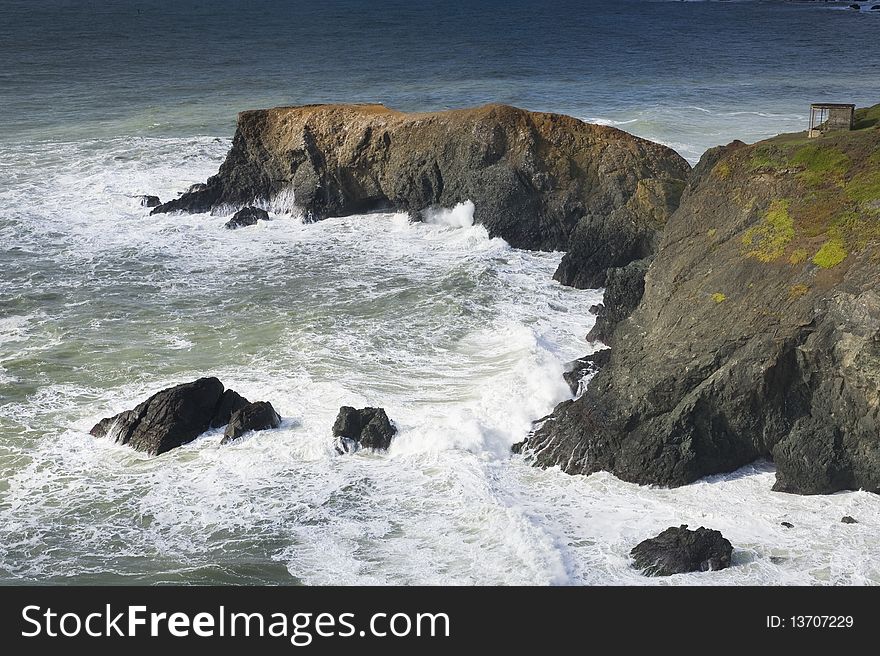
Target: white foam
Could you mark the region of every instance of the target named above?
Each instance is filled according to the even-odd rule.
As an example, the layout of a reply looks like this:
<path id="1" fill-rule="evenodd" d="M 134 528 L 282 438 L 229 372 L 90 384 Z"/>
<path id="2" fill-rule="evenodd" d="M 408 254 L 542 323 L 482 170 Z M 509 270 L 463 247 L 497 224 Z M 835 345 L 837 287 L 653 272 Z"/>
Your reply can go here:
<path id="1" fill-rule="evenodd" d="M 474 225 L 474 216 L 475 206 L 472 201 L 468 200 L 457 204 L 451 209 L 437 208 L 429 209 L 423 212 L 424 219 L 426 223 L 457 228 L 469 227 Z"/>
<path id="2" fill-rule="evenodd" d="M 19 161 L 3 200 L 21 211 L 1 228 L 3 239 L 27 249 L 34 274 L 25 282 L 0 279 L 0 292 L 35 306 L 0 322 L 8 369 L 27 384 L 5 387 L 0 408 L 0 514 L 0 571 L 5 579 L 105 582 L 237 581 L 244 582 L 494 584 L 654 583 L 629 569 L 627 553 L 636 542 L 679 522 L 720 528 L 735 544 L 737 566 L 724 572 L 673 577 L 663 583 L 878 583 L 878 496 L 859 493 L 807 498 L 772 493 L 773 471 L 765 465 L 674 491 L 632 486 L 604 473 L 582 478 L 530 468 L 508 450 L 536 420 L 571 395 L 560 377 L 564 363 L 588 352 L 589 307 L 601 299 L 600 293 L 563 287 L 551 279 L 562 254 L 519 252 L 472 223 L 473 206 L 451 208 L 435 223 L 412 223 L 403 214 L 379 214 L 304 224 L 296 217 L 294 198 L 276 199 L 271 221 L 237 231 L 224 230 L 225 217 L 208 215 L 150 216 L 130 195 L 155 192 L 164 199 L 214 172 L 228 144 L 205 140 L 133 140 L 40 146 L 4 153 L 0 166 Z M 211 374 L 252 400 L 269 400 L 285 419 L 281 427 L 220 447 L 220 430 L 155 459 L 85 433 L 98 419 L 131 407 L 159 388 Z M 330 428 L 340 405 L 383 405 L 400 430 L 388 453 L 335 454 Z M 842 514 L 854 514 L 861 524 L 839 525 Z"/>

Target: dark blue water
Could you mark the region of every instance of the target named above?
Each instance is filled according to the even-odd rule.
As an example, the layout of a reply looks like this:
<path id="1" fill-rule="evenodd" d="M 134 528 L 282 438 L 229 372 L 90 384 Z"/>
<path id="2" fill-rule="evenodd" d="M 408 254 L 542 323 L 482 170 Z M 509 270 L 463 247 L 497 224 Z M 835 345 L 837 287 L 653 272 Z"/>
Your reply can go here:
<path id="1" fill-rule="evenodd" d="M 3 0 L 0 21 L 0 139 L 9 140 L 98 136 L 231 134 L 236 112 L 245 108 L 314 102 L 378 101 L 403 110 L 450 108 L 496 101 L 621 124 L 623 128 L 670 143 L 692 159 L 706 146 L 735 137 L 755 139 L 785 129 L 801 129 L 808 103 L 819 98 L 870 104 L 880 100 L 880 59 L 874 56 L 880 32 L 880 12 L 853 12 L 843 4 L 770 2 L 670 2 L 643 0 L 441 2 L 436 0 L 330 1 L 257 0 L 252 2 L 163 0 L 141 1 Z"/>

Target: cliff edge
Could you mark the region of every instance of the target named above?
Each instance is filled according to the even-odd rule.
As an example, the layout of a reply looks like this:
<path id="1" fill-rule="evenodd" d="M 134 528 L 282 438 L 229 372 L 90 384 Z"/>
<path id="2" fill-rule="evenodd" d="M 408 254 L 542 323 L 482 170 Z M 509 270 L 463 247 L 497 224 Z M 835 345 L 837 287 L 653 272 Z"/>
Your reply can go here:
<path id="1" fill-rule="evenodd" d="M 406 211 L 417 219 L 430 208 L 450 208 L 469 199 L 475 204 L 474 220 L 518 248 L 568 251 L 555 277 L 564 284 L 580 287 L 603 287 L 607 270 L 650 256 L 656 248 L 663 225 L 677 205 L 691 167 L 675 151 L 610 127 L 591 125 L 564 115 L 533 112 L 502 105 L 433 113 L 404 114 L 379 105 L 313 105 L 241 112 L 231 150 L 217 174 L 202 188 L 153 209 L 154 213 L 179 211 L 200 212 L 290 198 L 312 220 L 383 210 Z"/>
<path id="2" fill-rule="evenodd" d="M 558 466 L 572 474 L 607 470 L 628 481 L 677 486 L 710 474 L 731 471 L 764 456 L 774 459 L 777 469 L 776 491 L 810 494 L 857 488 L 880 492 L 880 105 L 857 112 L 856 130 L 807 139 L 804 134 L 784 135 L 749 146 L 738 142 L 708 151 L 694 170 L 679 207 L 668 222 L 658 251 L 644 279 L 644 293 L 635 311 L 614 329 L 610 360 L 579 399 L 561 404 L 524 444 L 540 466 Z"/>

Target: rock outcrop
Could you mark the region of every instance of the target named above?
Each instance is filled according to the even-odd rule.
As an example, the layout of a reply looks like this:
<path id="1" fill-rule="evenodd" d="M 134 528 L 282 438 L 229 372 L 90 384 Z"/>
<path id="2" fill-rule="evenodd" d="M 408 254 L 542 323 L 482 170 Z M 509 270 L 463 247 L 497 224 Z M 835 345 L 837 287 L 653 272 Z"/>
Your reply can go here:
<path id="1" fill-rule="evenodd" d="M 731 565 L 732 544 L 718 531 L 701 527 L 694 531 L 688 529 L 686 525 L 668 528 L 655 537 L 639 543 L 631 552 L 635 568 L 650 576 L 666 576 L 682 573 L 712 571 L 724 569 Z"/>
<path id="2" fill-rule="evenodd" d="M 415 218 L 435 207 L 451 208 L 469 200 L 475 204 L 474 221 L 519 248 L 569 251 L 555 275 L 562 283 L 579 287 L 603 287 L 606 270 L 649 256 L 655 250 L 660 230 L 678 202 L 690 166 L 672 150 L 610 127 L 587 124 L 574 118 L 498 105 L 437 113 L 405 114 L 377 105 L 313 105 L 241 112 L 231 150 L 217 174 L 205 186 L 155 208 L 154 212 L 201 212 L 292 198 L 310 220 L 382 210 L 407 211 Z"/>
<path id="3" fill-rule="evenodd" d="M 269 221 L 269 215 L 265 210 L 258 208 L 249 206 L 237 211 L 232 217 L 224 226 L 226 229 L 234 229 L 256 225 L 258 221 Z"/>
<path id="4" fill-rule="evenodd" d="M 693 173 L 678 209 L 667 223 L 661 244 L 644 279 L 644 294 L 636 310 L 614 328 L 610 360 L 578 400 L 565 402 L 527 439 L 526 449 L 540 466 L 560 466 L 565 472 L 585 474 L 605 469 L 630 482 L 678 486 L 710 474 L 731 471 L 764 456 L 774 459 L 777 469 L 776 490 L 806 494 L 861 488 L 880 492 L 880 134 L 880 108 L 857 111 L 856 130 L 807 139 L 804 134 L 785 135 L 750 146 L 738 142 L 707 152 Z"/>
<path id="5" fill-rule="evenodd" d="M 152 455 L 158 455 L 190 442 L 206 431 L 228 425 L 222 443 L 227 443 L 249 430 L 262 430 L 280 426 L 280 418 L 268 402 L 251 403 L 232 389 L 225 389 L 221 381 L 211 376 L 162 390 L 153 395 L 136 407 L 100 421 L 90 431 L 91 435 L 112 440 Z"/>
<path id="6" fill-rule="evenodd" d="M 574 395 L 578 395 L 582 390 L 583 381 L 589 376 L 595 375 L 601 368 L 607 364 L 610 359 L 610 350 L 603 349 L 568 363 L 564 372 L 563 377 Z"/>
<path id="7" fill-rule="evenodd" d="M 141 206 L 144 207 L 153 208 L 157 207 L 161 205 L 161 200 L 159 197 L 151 195 L 142 195 L 138 197 Z"/>
<path id="8" fill-rule="evenodd" d="M 610 345 L 614 330 L 618 323 L 629 316 L 639 304 L 644 291 L 644 279 L 653 258 L 643 258 L 631 262 L 623 267 L 617 267 L 608 269 L 606 277 L 606 283 L 603 301 L 598 307 L 595 325 L 587 336 L 587 340 L 600 342 Z"/>
<path id="9" fill-rule="evenodd" d="M 237 439 L 247 432 L 252 431 L 260 431 L 278 428 L 281 423 L 281 418 L 269 402 L 255 402 L 246 405 L 235 412 L 232 416 L 226 428 L 221 444 L 227 444 Z"/>
<path id="10" fill-rule="evenodd" d="M 96 437 L 106 437 L 116 442 L 153 455 L 157 455 L 190 442 L 210 428 L 215 419 L 220 402 L 224 395 L 224 385 L 216 378 L 211 377 L 165 389 L 153 395 L 133 409 L 102 420 L 91 429 L 91 434 Z"/>
<path id="11" fill-rule="evenodd" d="M 220 399 L 210 424 L 210 428 L 217 428 L 228 425 L 233 415 L 239 410 L 250 404 L 247 399 L 231 389 L 226 389 Z"/>
<path id="12" fill-rule="evenodd" d="M 332 429 L 333 436 L 338 440 L 337 449 L 344 452 L 360 448 L 366 448 L 378 450 L 387 450 L 397 430 L 388 417 L 384 409 L 371 407 L 357 409 L 347 406 L 341 407 Z"/>

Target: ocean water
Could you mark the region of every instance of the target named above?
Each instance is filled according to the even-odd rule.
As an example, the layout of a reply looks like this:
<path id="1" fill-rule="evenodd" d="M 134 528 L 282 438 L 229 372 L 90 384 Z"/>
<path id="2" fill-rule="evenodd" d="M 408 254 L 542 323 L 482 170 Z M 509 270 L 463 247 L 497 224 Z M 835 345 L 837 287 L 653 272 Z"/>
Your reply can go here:
<path id="1" fill-rule="evenodd" d="M 318 101 L 378 101 L 410 111 L 499 101 L 604 122 L 671 145 L 693 162 L 709 145 L 803 129 L 810 100 L 880 101 L 880 61 L 872 57 L 880 27 L 880 12 L 855 12 L 835 3 L 606 1 L 549 3 L 329 2 L 5 2 L 0 12 L 0 303 L 0 582 L 370 584 L 875 584 L 880 582 L 880 497 L 862 491 L 811 498 L 772 493 L 773 464 L 763 463 L 675 490 L 635 486 L 603 473 L 584 478 L 530 468 L 508 448 L 570 392 L 560 377 L 565 362 L 595 348 L 584 340 L 602 291 L 565 289 L 550 278 L 562 254 L 517 251 L 472 223 L 473 207 L 439 208 L 425 225 L 389 213 L 302 224 L 294 206 L 273 206 L 272 221 L 246 230 L 224 231 L 225 216 L 150 216 L 134 196 L 147 192 L 167 199 L 215 172 L 230 145 L 237 110 Z M 213 374 L 252 400 L 270 400 L 284 417 L 283 426 L 221 448 L 219 431 L 156 459 L 87 435 L 96 420 L 132 406 L 161 387 Z M 628 552 L 638 541 L 679 523 L 720 529 L 735 545 L 734 567 L 721 572 L 648 579 L 629 568 Z M 387 454 L 336 455 L 329 432 L 336 412 L 341 405 L 383 405 L 401 430 Z M 846 513 L 861 523 L 840 524 Z"/>

